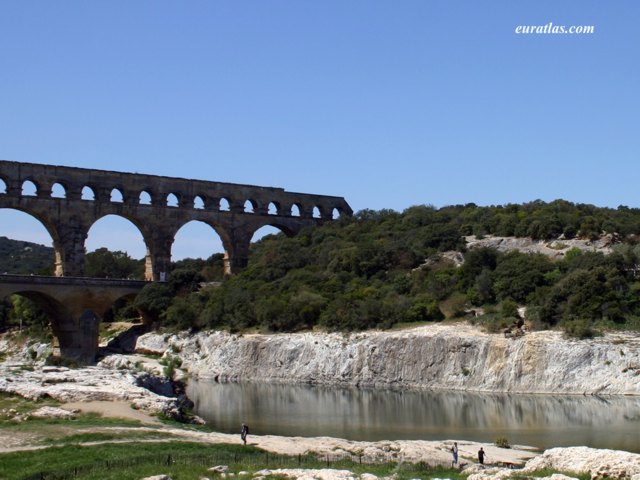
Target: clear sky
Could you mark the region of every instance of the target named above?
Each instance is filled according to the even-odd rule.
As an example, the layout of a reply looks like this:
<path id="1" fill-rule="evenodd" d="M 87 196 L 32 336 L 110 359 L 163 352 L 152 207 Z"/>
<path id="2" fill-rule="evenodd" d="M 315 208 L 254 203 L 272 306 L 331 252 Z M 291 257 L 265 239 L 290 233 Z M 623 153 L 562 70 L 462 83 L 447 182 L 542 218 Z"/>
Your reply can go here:
<path id="1" fill-rule="evenodd" d="M 390 208 L 400 211 L 414 204 L 448 205 L 472 202 L 482 205 L 561 199 L 604 206 L 639 206 L 640 116 L 640 2 L 633 0 L 498 1 L 454 0 L 191 0 L 187 1 L 143 0 L 0 0 L 0 159 L 125 171 L 281 187 L 287 190 L 344 196 L 355 210 Z M 111 225 L 105 219 L 90 231 L 87 249 L 103 245 L 141 256 L 142 239 L 124 219 Z M 210 255 L 210 228 L 184 227 L 173 256 Z M 0 235 L 39 241 L 27 215 L 0 209 Z M 568 26 L 594 26 L 593 34 L 516 34 L 517 26 L 547 24 Z"/>

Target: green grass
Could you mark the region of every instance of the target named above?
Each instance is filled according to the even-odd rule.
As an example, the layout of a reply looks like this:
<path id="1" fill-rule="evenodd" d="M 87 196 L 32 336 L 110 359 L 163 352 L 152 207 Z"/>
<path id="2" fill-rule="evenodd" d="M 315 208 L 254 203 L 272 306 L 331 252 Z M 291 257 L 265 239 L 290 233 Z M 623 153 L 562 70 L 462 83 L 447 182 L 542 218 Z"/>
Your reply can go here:
<path id="1" fill-rule="evenodd" d="M 59 426 L 75 428 L 100 427 L 138 427 L 142 425 L 138 420 L 132 420 L 116 418 L 103 417 L 99 414 L 95 413 L 86 413 L 84 414 L 79 414 L 74 418 L 65 419 L 47 418 L 34 418 L 32 417 L 27 420 L 20 422 L 16 422 L 10 419 L 0 418 L 0 427 L 4 429 L 19 431 L 26 431 L 37 430 L 46 426 Z"/>
<path id="2" fill-rule="evenodd" d="M 185 442 L 145 443 L 105 444 L 94 446 L 71 445 L 62 447 L 51 447 L 39 450 L 0 454 L 0 470 L 7 480 L 38 478 L 41 473 L 50 474 L 45 478 L 53 478 L 75 472 L 78 480 L 132 480 L 163 473 L 169 475 L 175 480 L 198 479 L 202 476 L 211 476 L 207 468 L 222 464 L 229 466 L 229 471 L 235 473 L 242 471 L 254 472 L 266 468 L 333 468 L 348 469 L 357 474 L 368 472 L 380 476 L 395 475 L 396 480 L 439 478 L 464 479 L 457 470 L 439 468 L 433 469 L 424 464 L 395 463 L 375 464 L 360 464 L 345 460 L 330 462 L 310 456 L 293 456 L 275 455 L 250 446 L 217 444 L 213 445 Z"/>

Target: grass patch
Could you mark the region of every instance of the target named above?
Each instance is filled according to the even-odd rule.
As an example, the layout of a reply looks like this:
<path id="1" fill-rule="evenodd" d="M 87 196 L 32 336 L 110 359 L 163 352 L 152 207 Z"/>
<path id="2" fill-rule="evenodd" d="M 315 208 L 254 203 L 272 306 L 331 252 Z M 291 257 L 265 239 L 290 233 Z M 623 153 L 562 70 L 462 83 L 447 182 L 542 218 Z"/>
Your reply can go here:
<path id="1" fill-rule="evenodd" d="M 47 478 L 54 478 L 76 472 L 74 478 L 81 480 L 132 480 L 163 473 L 178 479 L 188 479 L 211 475 L 207 468 L 220 464 L 229 465 L 229 472 L 236 473 L 243 471 L 252 473 L 265 468 L 346 468 L 357 474 L 368 472 L 380 476 L 393 476 L 398 480 L 441 478 L 460 480 L 464 478 L 457 470 L 430 467 L 422 463 L 414 464 L 406 463 L 362 464 L 346 460 L 329 461 L 311 456 L 296 456 L 274 455 L 251 446 L 218 444 L 212 445 L 188 442 L 105 444 L 94 446 L 84 446 L 72 445 L 46 448 L 41 450 L 0 454 L 0 469 L 8 480 L 37 478 L 44 473 Z"/>
<path id="2" fill-rule="evenodd" d="M 0 410 L 7 409 L 13 409 L 22 414 L 29 413 L 43 406 L 59 406 L 60 403 L 50 398 L 45 398 L 37 400 L 30 400 L 20 396 L 4 392 L 0 392 Z M 0 426 L 7 420 L 0 416 Z"/>

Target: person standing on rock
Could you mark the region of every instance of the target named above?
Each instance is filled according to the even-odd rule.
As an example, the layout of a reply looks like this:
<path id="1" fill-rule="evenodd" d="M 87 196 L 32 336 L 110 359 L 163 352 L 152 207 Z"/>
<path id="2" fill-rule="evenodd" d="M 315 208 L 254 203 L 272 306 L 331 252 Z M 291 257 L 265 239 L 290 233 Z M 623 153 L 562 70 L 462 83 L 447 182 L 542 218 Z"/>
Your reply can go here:
<path id="1" fill-rule="evenodd" d="M 451 449 L 452 455 L 452 468 L 454 468 L 458 463 L 458 447 L 457 442 L 454 442 L 454 443 Z"/>
<path id="2" fill-rule="evenodd" d="M 485 453 L 482 446 L 478 452 L 478 460 L 480 464 L 484 464 Z"/>
<path id="3" fill-rule="evenodd" d="M 246 445 L 246 439 L 249 432 L 249 427 L 244 423 L 242 423 L 241 436 L 241 438 L 245 445 Z"/>

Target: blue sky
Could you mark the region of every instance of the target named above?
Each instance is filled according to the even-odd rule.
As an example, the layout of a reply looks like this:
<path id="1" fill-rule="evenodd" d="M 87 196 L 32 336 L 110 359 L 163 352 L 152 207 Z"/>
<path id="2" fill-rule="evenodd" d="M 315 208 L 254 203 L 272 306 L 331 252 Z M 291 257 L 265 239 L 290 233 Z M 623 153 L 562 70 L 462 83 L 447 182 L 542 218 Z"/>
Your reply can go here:
<path id="1" fill-rule="evenodd" d="M 638 163 L 640 155 L 640 1 L 601 1 L 341 0 L 125 1 L 3 0 L 0 4 L 0 158 L 4 159 L 282 187 L 288 190 L 345 196 L 355 210 L 388 208 L 400 210 L 416 204 L 448 205 L 472 202 L 485 205 L 561 198 L 603 206 L 638 205 Z M 91 230 L 86 248 L 105 246 L 142 256 L 143 242 L 130 224 L 104 220 Z M 194 252 L 208 257 L 217 238 L 208 227 L 189 226 L 180 232 L 173 255 L 177 258 Z M 43 229 L 37 234 L 27 215 L 0 209 L 0 235 L 50 243 Z M 595 26 L 591 35 L 517 35 L 516 26 L 549 24 Z"/>

